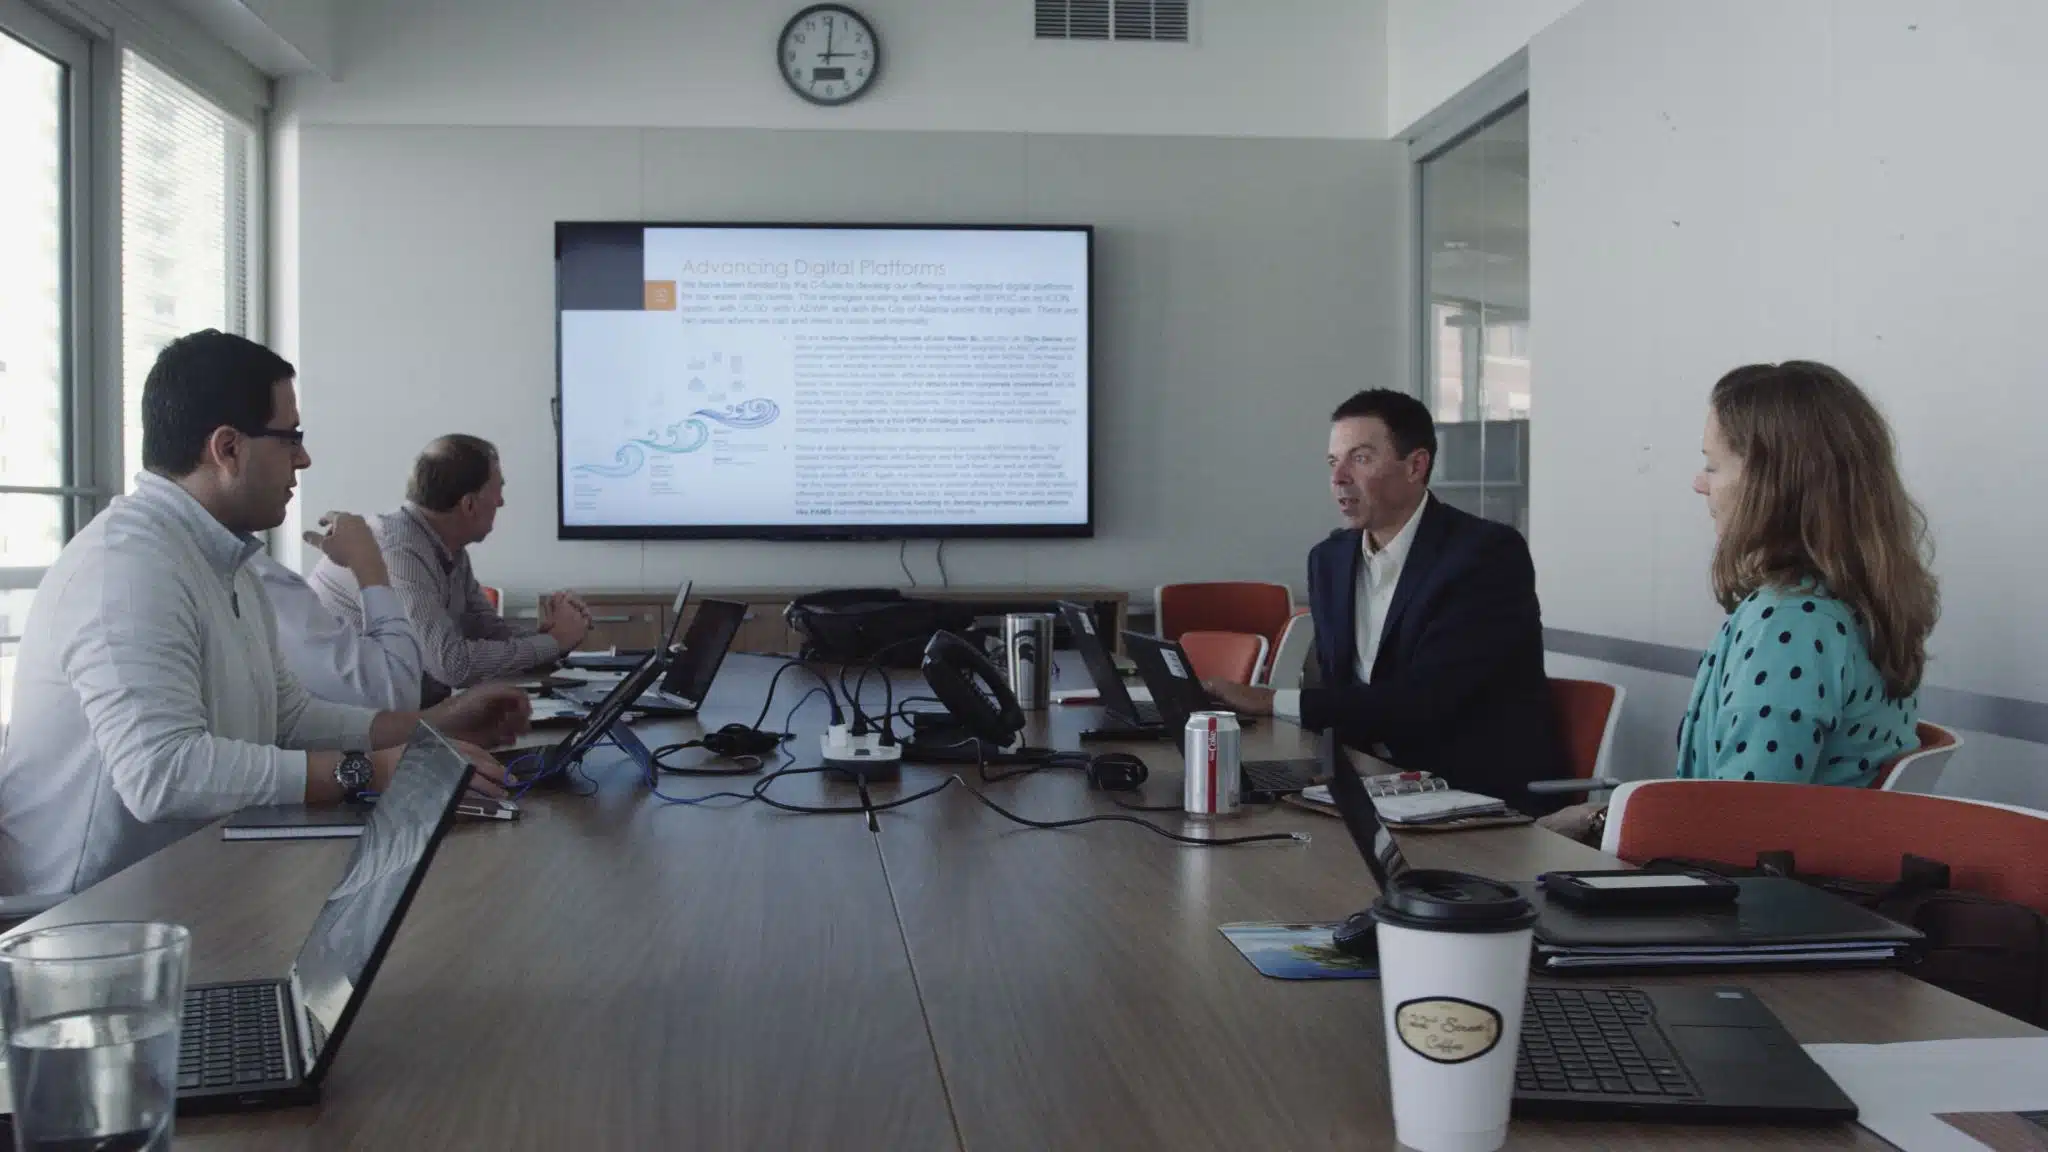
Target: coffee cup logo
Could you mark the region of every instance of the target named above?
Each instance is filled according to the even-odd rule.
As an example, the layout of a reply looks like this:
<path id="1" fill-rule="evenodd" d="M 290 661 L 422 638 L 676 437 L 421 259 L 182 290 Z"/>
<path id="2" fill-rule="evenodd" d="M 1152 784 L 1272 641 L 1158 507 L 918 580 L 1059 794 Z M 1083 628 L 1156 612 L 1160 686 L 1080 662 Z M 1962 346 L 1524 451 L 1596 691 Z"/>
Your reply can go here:
<path id="1" fill-rule="evenodd" d="M 1502 1036 L 1502 1017 L 1492 1007 L 1465 1000 L 1445 997 L 1409 1000 L 1397 1006 L 1395 1015 L 1397 1032 L 1405 1046 L 1418 1055 L 1437 1063 L 1454 1064 L 1470 1061 L 1485 1055 L 1496 1047 Z"/>

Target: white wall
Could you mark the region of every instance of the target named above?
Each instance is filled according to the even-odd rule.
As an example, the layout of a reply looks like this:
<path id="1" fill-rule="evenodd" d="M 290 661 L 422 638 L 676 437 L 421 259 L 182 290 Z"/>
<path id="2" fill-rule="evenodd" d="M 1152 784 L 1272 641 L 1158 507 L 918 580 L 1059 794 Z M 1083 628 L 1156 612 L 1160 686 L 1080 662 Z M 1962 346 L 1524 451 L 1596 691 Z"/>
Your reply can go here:
<path id="1" fill-rule="evenodd" d="M 1581 0 L 1387 0 L 1386 31 L 1388 67 L 1386 113 L 1386 136 L 1405 137 L 1418 121 L 1528 45 L 1531 37 L 1578 4 Z"/>
<path id="2" fill-rule="evenodd" d="M 855 5 L 877 25 L 884 70 L 871 93 L 847 108 L 817 109 L 788 92 L 775 67 L 775 37 L 801 3 L 769 4 L 731 0 L 354 0 L 338 7 L 339 83 L 309 77 L 296 84 L 300 112 L 313 123 L 820 128 L 1370 138 L 1381 136 L 1385 117 L 1384 0 L 1195 0 L 1190 44 L 1037 42 L 1033 38 L 1031 0 L 861 0 Z"/>
<path id="3" fill-rule="evenodd" d="M 552 223 L 570 218 L 1076 222 L 1097 224 L 1097 538 L 1081 542 L 954 542 L 945 555 L 955 581 L 989 583 L 1055 579 L 1145 591 L 1160 581 L 1209 575 L 1300 580 L 1304 551 L 1332 525 L 1317 454 L 1328 410 L 1345 393 L 1409 379 L 1406 163 L 1400 146 L 1373 139 L 1385 119 L 1381 0 L 1197 0 L 1192 45 L 1033 42 L 1030 0 L 860 0 L 883 40 L 884 74 L 872 95 L 842 109 L 815 109 L 786 90 L 774 66 L 774 38 L 795 7 L 698 0 L 365 0 L 335 7 L 339 80 L 299 75 L 281 85 L 278 130 L 276 332 L 298 366 L 314 464 L 300 486 L 302 512 L 394 507 L 412 456 L 431 435 L 462 429 L 493 438 L 505 452 L 511 506 L 478 558 L 489 579 L 520 595 L 547 587 L 661 586 L 686 568 L 699 582 L 815 586 L 902 581 L 893 545 L 562 544 L 555 537 Z M 910 557 L 924 579 L 937 576 L 924 543 Z"/>
<path id="4" fill-rule="evenodd" d="M 1335 525 L 1320 460 L 1329 409 L 1354 388 L 1406 379 L 1405 156 L 1393 142 L 714 129 L 299 127 L 296 362 L 313 467 L 302 476 L 299 503 L 309 517 L 331 508 L 367 511 L 396 507 L 412 457 L 433 434 L 466 430 L 496 441 L 504 455 L 510 505 L 477 555 L 480 573 L 519 595 L 550 587 L 657 587 L 687 572 L 700 583 L 818 587 L 901 582 L 895 545 L 557 542 L 550 399 L 554 392 L 553 222 L 566 219 L 757 219 L 1081 222 L 1097 225 L 1096 437 L 1098 537 L 1084 541 L 951 543 L 946 558 L 955 582 L 983 584 L 1060 581 L 1144 591 L 1173 578 L 1266 578 L 1301 586 L 1305 551 Z M 935 578 L 927 544 L 912 547 L 922 577 Z"/>
<path id="5" fill-rule="evenodd" d="M 1534 367 L 1539 410 L 1533 430 L 1531 534 L 1547 623 L 1557 628 L 1698 649 L 1721 617 L 1706 588 L 1712 530 L 1691 490 L 1707 391 L 1719 374 L 1742 362 L 1809 356 L 1841 366 L 1882 404 L 1897 431 L 1907 480 L 1932 521 L 1945 602 L 1928 683 L 2023 701 L 2048 701 L 2048 594 L 2034 574 L 2048 564 L 2048 535 L 2035 530 L 2047 398 L 2037 386 L 2047 235 L 2038 206 L 2048 167 L 2035 147 L 2043 81 L 2033 47 L 2048 37 L 2048 7 L 2031 0 L 1727 0 L 1588 0 L 1531 43 Z M 2048 746 L 1982 739 L 1960 757 L 1982 793 L 2048 807 Z M 1667 764 L 1678 712 L 1665 700 L 1652 710 L 1630 702 L 1630 719 Z"/>

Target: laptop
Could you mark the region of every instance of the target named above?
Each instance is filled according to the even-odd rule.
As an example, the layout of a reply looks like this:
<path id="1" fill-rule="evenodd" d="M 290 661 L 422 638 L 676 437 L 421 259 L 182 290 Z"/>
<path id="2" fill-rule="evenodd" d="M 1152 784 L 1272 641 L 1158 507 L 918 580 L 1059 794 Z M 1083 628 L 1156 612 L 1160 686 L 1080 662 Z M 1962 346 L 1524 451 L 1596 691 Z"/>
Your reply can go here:
<path id="1" fill-rule="evenodd" d="M 507 784 L 521 788 L 547 778 L 566 783 L 569 767 L 581 759 L 662 675 L 667 662 L 665 649 L 646 652 L 637 666 L 613 686 L 560 741 L 552 745 L 525 745 L 493 752 L 494 757 L 507 768 Z"/>
<path id="2" fill-rule="evenodd" d="M 1097 621 L 1092 610 L 1078 603 L 1063 601 L 1057 605 L 1060 619 L 1071 636 L 1098 694 L 1102 706 L 1111 723 L 1090 732 L 1089 737 L 1100 739 L 1156 739 L 1170 734 L 1155 706 L 1133 699 L 1097 629 Z"/>
<path id="3" fill-rule="evenodd" d="M 1126 631 L 1122 637 L 1157 707 L 1165 730 L 1176 735 L 1182 731 L 1193 712 L 1230 709 L 1210 696 L 1193 672 L 1193 665 L 1179 643 L 1154 636 Z M 1319 761 L 1312 759 L 1247 760 L 1241 761 L 1242 789 L 1247 798 L 1259 803 L 1302 791 L 1318 782 Z M 1251 727 L 1251 719 L 1240 717 L 1242 727 Z"/>
<path id="4" fill-rule="evenodd" d="M 1525 1118 L 1807 1125 L 1847 1123 L 1857 1119 L 1856 1107 L 1753 993 L 1742 987 L 1642 987 L 1530 984 L 1518 1047 L 1513 1114 Z M 1343 822 L 1380 888 L 1409 869 L 1400 847 L 1381 822 L 1361 780 L 1333 732 L 1322 734 L 1322 763 Z"/>
<path id="5" fill-rule="evenodd" d="M 561 662 L 569 667 L 581 670 L 600 672 L 630 672 L 649 654 L 647 650 L 620 650 L 613 653 L 570 653 Z M 655 651 L 667 651 L 675 644 L 683 613 L 691 592 L 692 581 L 685 578 L 679 589 L 671 611 L 671 629 L 662 643 Z"/>
<path id="6" fill-rule="evenodd" d="M 286 978 L 189 986 L 185 992 L 177 1072 L 177 1110 L 181 1115 L 262 1110 L 313 1103 L 465 790 L 472 768 L 438 733 L 419 724 L 389 785 L 371 808 L 345 871 L 325 901 Z M 0 1067 L 0 1112 L 12 1113 L 10 1079 Z"/>
<path id="7" fill-rule="evenodd" d="M 632 707 L 654 717 L 689 717 L 697 714 L 749 610 L 745 603 L 709 598 L 701 603 L 683 636 L 680 650 L 668 661 L 667 670 L 659 685 L 644 691 Z M 587 707 L 597 706 L 608 693 L 594 685 L 561 691 L 558 695 Z"/>

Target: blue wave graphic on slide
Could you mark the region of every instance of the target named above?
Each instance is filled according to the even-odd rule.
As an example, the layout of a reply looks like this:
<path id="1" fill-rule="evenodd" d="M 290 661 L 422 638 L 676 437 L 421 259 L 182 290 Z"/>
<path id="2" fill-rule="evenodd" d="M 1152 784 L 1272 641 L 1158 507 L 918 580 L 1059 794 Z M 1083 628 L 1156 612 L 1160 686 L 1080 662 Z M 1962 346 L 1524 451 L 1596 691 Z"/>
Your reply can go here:
<path id="1" fill-rule="evenodd" d="M 774 401 L 766 398 L 753 398 L 721 409 L 701 408 L 684 419 L 668 426 L 658 437 L 630 439 L 617 449 L 611 464 L 584 464 L 575 466 L 576 473 L 615 479 L 629 477 L 645 466 L 649 451 L 673 455 L 692 453 L 702 448 L 710 439 L 712 422 L 729 429 L 744 430 L 763 428 L 779 420 L 780 408 Z"/>

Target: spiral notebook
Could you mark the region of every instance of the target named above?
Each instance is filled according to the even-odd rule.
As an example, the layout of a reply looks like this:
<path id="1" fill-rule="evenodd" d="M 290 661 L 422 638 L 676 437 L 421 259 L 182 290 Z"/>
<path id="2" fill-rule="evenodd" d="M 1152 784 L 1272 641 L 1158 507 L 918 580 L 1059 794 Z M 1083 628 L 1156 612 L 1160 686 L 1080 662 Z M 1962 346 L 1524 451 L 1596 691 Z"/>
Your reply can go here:
<path id="1" fill-rule="evenodd" d="M 1424 826 L 1481 817 L 1509 816 L 1513 814 L 1504 802 L 1494 797 L 1453 788 L 1443 779 L 1424 772 L 1364 777 L 1366 789 L 1382 822 L 1392 826 Z M 1318 785 L 1305 790 L 1301 798 L 1312 804 L 1331 806 L 1333 802 L 1327 785 Z"/>

